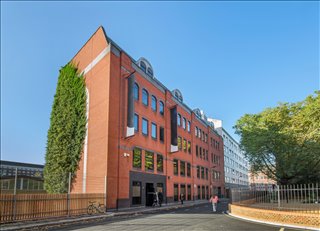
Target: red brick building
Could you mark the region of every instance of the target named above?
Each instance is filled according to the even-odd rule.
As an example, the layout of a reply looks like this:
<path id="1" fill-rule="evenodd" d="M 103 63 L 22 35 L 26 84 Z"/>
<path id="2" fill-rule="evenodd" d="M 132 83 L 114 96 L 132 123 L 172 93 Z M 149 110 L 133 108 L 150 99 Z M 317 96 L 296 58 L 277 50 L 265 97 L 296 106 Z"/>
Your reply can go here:
<path id="1" fill-rule="evenodd" d="M 164 195 L 164 203 L 178 201 L 179 196 L 182 192 L 187 200 L 207 199 L 209 195 L 215 193 L 224 194 L 224 183 L 223 142 L 221 137 L 215 131 L 212 124 L 208 123 L 204 115 L 199 109 L 191 110 L 183 101 L 182 95 L 179 90 L 171 91 L 155 78 L 152 67 L 146 59 L 142 58 L 137 61 L 132 58 L 107 36 L 103 28 L 99 28 L 74 57 L 72 61 L 78 65 L 79 70 L 83 72 L 86 82 L 88 98 L 87 109 L 88 117 L 87 134 L 83 153 L 76 176 L 73 180 L 72 192 L 76 193 L 80 192 L 93 193 L 102 192 L 107 194 L 107 208 L 127 207 L 139 205 L 151 205 L 150 197 L 153 191 L 162 191 Z"/>

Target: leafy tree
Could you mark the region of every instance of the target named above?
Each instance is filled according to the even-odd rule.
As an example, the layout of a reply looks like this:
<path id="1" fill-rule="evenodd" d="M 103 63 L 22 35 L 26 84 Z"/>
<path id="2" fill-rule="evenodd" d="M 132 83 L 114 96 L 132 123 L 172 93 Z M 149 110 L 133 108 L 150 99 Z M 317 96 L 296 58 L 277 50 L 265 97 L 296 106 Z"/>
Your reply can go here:
<path id="1" fill-rule="evenodd" d="M 69 63 L 60 70 L 56 92 L 53 103 L 50 121 L 50 126 L 47 137 L 47 143 L 44 172 L 44 186 L 48 193 L 63 193 L 67 192 L 68 186 L 68 173 L 75 173 L 78 167 L 78 163 L 81 157 L 86 131 L 86 95 L 85 82 L 83 76 L 78 74 L 77 69 L 73 64 Z"/>
<path id="2" fill-rule="evenodd" d="M 289 103 L 280 104 L 276 107 L 272 108 L 268 108 L 262 112 L 257 114 L 246 114 L 238 120 L 234 127 L 236 131 L 241 137 L 241 146 L 251 166 L 251 170 L 255 173 L 260 171 L 281 184 L 310 183 L 320 181 L 320 91 L 316 91 L 314 95 L 311 95 L 301 102 L 289 104 Z"/>

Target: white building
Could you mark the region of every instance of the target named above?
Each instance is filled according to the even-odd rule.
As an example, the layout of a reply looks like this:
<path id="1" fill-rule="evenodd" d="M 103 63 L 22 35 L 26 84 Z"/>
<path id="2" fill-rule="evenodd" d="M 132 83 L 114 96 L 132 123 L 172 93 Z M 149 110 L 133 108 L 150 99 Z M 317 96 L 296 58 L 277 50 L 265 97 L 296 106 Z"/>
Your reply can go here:
<path id="1" fill-rule="evenodd" d="M 215 128 L 219 135 L 223 136 L 224 148 L 224 165 L 225 181 L 225 185 L 227 196 L 230 188 L 247 187 L 249 186 L 249 179 L 248 175 L 249 171 L 249 166 L 247 161 L 245 160 L 244 155 L 239 146 L 239 143 L 223 128 L 222 124 L 222 120 L 208 118 L 208 121 L 213 123 Z"/>

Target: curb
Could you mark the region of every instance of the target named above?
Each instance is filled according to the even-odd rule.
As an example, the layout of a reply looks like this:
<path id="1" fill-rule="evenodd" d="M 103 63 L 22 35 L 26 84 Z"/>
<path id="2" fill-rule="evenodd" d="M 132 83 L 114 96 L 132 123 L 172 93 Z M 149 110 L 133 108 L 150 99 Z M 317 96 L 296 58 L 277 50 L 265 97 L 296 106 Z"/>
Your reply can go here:
<path id="1" fill-rule="evenodd" d="M 207 202 L 201 202 L 199 203 L 188 204 L 180 205 L 168 206 L 153 208 L 148 208 L 143 210 L 137 211 L 115 212 L 107 214 L 98 215 L 82 217 L 78 217 L 66 218 L 62 220 L 56 220 L 60 218 L 58 218 L 55 220 L 31 221 L 27 221 L 20 223 L 2 224 L 0 230 L 7 231 L 23 229 L 41 228 L 42 227 L 50 226 L 65 225 L 74 223 L 75 224 L 81 222 L 97 220 L 101 220 L 114 217 L 128 216 L 133 215 L 152 214 L 160 211 L 171 210 L 181 208 L 185 208 L 194 206 L 206 203 Z M 4 225 L 8 225 L 5 228 Z"/>
<path id="2" fill-rule="evenodd" d="M 229 211 L 226 211 L 226 214 L 232 217 L 247 221 L 248 221 L 261 224 L 265 224 L 270 225 L 283 227 L 292 228 L 303 230 L 314 230 L 319 231 L 319 228 L 310 227 L 306 226 L 297 226 L 288 224 L 278 223 L 271 222 L 259 220 L 243 217 L 229 213 Z"/>

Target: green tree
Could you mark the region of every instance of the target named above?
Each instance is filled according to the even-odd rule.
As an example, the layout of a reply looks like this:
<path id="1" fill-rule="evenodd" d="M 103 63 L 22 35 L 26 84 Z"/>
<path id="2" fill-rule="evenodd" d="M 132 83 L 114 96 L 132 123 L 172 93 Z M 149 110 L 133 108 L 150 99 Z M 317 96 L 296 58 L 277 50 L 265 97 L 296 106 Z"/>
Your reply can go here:
<path id="1" fill-rule="evenodd" d="M 59 76 L 50 119 L 50 126 L 47 137 L 47 143 L 44 172 L 44 186 L 48 193 L 63 193 L 67 192 L 68 186 L 68 173 L 74 174 L 78 167 L 78 163 L 81 157 L 86 131 L 86 94 L 85 81 L 82 75 L 78 74 L 77 69 L 73 64 L 69 63 L 60 70 L 60 74 Z"/>
<path id="2" fill-rule="evenodd" d="M 268 108 L 262 112 L 257 114 L 246 114 L 238 120 L 235 126 L 236 131 L 241 137 L 241 146 L 251 166 L 251 170 L 255 173 L 260 171 L 281 184 L 310 183 L 320 181 L 320 91 L 316 91 L 314 95 L 311 95 L 301 102 L 289 104 L 289 103 L 280 104 L 276 107 L 272 108 Z"/>

